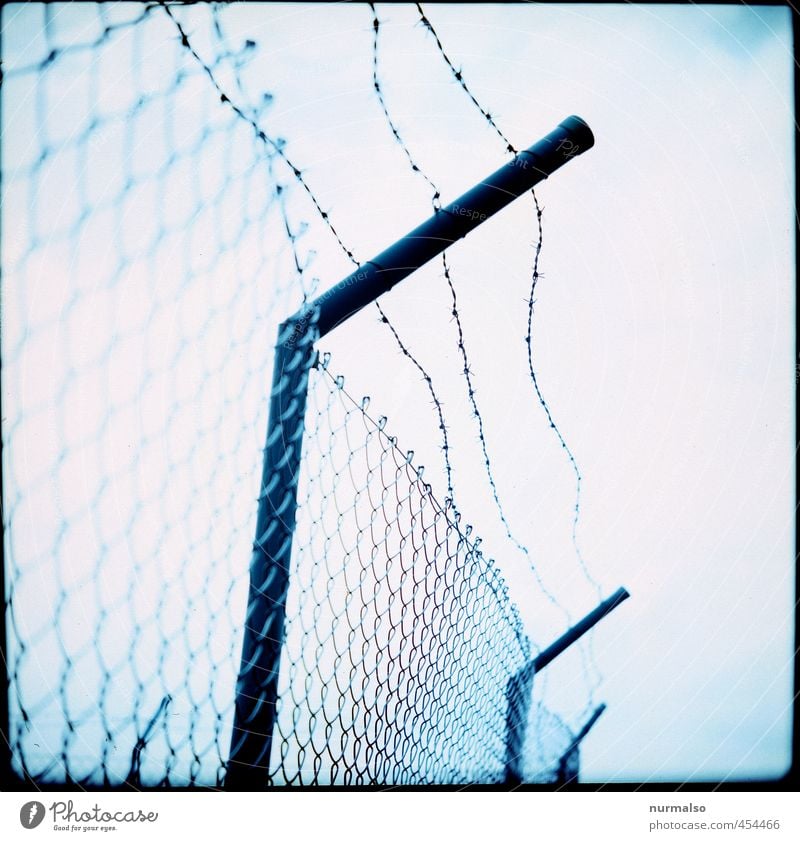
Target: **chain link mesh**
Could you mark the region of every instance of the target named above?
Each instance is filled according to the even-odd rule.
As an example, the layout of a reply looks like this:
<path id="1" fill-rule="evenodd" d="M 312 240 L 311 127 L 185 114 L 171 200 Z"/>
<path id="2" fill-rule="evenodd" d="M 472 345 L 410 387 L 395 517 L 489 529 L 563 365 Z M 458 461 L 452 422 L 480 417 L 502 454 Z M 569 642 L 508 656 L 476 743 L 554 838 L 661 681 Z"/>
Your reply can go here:
<path id="1" fill-rule="evenodd" d="M 6 12 L 6 45 L 31 38 L 17 65 L 7 53 L 4 85 L 3 223 L 4 497 L 9 672 L 11 683 L 10 737 L 15 771 L 43 782 L 217 784 L 227 752 L 246 587 L 243 576 L 252 529 L 252 505 L 266 413 L 265 399 L 277 319 L 301 301 L 302 276 L 286 231 L 274 161 L 243 122 L 221 106 L 200 69 L 178 45 L 162 9 L 134 6 L 89 6 L 79 9 L 36 5 Z M 219 73 L 247 59 L 249 47 L 217 53 Z"/>
<path id="2" fill-rule="evenodd" d="M 219 786 L 224 780 L 247 595 L 247 575 L 277 323 L 310 295 L 304 227 L 293 215 L 292 194 L 314 196 L 277 141 L 258 128 L 271 97 L 247 100 L 238 75 L 256 46 L 249 40 L 232 49 L 225 41 L 215 6 L 193 20 L 213 60 L 202 62 L 173 18 L 157 5 L 32 5 L 6 8 L 3 96 L 3 447 L 7 661 L 10 689 L 8 732 L 13 773 L 37 783 L 109 786 Z M 440 504 L 407 453 L 330 372 L 327 360 L 312 371 L 270 777 L 275 785 L 501 782 L 506 771 L 507 682 L 530 659 L 531 647 L 498 568 L 449 501 Z M 529 719 L 524 765 L 531 780 L 554 781 L 572 734 L 560 718 L 534 703 Z M 234 108 L 226 90 L 237 91 L 243 104 Z"/>
<path id="3" fill-rule="evenodd" d="M 343 377 L 333 378 L 325 367 L 312 373 L 306 427 L 308 445 L 301 472 L 295 554 L 291 572 L 271 779 L 280 784 L 387 784 L 501 782 L 505 775 L 506 683 L 530 659 L 530 645 L 499 569 L 480 549 L 480 542 L 448 504 L 440 505 L 409 452 L 404 454 L 386 430 L 386 418 L 371 419 L 366 398 L 358 405 L 343 389 Z"/>

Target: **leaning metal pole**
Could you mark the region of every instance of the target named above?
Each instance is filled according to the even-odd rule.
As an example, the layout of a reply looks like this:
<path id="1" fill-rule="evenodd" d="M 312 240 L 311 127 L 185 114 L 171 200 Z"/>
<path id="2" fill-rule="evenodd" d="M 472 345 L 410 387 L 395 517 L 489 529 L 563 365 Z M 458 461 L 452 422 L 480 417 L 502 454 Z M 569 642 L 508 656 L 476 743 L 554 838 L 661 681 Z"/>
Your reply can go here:
<path id="1" fill-rule="evenodd" d="M 573 115 L 560 123 L 554 130 L 449 205 L 436 211 L 428 220 L 356 270 L 281 324 L 277 340 L 255 536 L 250 565 L 250 580 L 240 669 L 237 685 L 231 746 L 226 771 L 225 788 L 256 791 L 268 785 L 272 734 L 275 723 L 279 670 L 295 521 L 297 484 L 300 463 L 308 377 L 313 361 L 314 343 L 527 191 L 595 143 L 592 132 L 583 120 Z"/>
<path id="2" fill-rule="evenodd" d="M 580 730 L 573 738 L 559 761 L 556 783 L 560 785 L 566 785 L 578 782 L 579 764 L 579 753 L 580 745 L 606 709 L 606 704 L 602 703 L 595 710 Z"/>
<path id="3" fill-rule="evenodd" d="M 506 692 L 507 704 L 506 735 L 506 784 L 518 785 L 523 781 L 524 777 L 521 767 L 531 700 L 533 677 L 596 625 L 602 619 L 629 597 L 629 593 L 625 588 L 620 587 L 525 666 L 509 679 Z"/>

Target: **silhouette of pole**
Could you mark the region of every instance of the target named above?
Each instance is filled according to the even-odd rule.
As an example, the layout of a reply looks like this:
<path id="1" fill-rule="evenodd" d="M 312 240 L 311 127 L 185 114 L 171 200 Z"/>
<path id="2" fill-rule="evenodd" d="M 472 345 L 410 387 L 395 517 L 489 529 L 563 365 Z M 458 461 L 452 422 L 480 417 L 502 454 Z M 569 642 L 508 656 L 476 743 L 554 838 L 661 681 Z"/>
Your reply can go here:
<path id="1" fill-rule="evenodd" d="M 547 648 L 534 658 L 532 664 L 534 672 L 539 672 L 567 648 L 571 645 L 609 613 L 630 596 L 629 592 L 621 586 L 614 594 L 604 601 L 566 632 Z"/>
<path id="2" fill-rule="evenodd" d="M 578 733 L 572 740 L 559 761 L 559 766 L 557 782 L 563 785 L 578 782 L 579 764 L 579 746 L 583 740 L 606 709 L 606 704 L 602 703 L 597 707 Z"/>
<path id="3" fill-rule="evenodd" d="M 507 708 L 506 723 L 506 784 L 519 784 L 523 778 L 520 762 L 525 742 L 533 679 L 535 674 L 539 672 L 613 610 L 631 595 L 621 586 L 615 593 L 600 604 L 509 679 L 506 691 Z M 593 724 L 602 712 L 601 709 L 590 723 Z"/>

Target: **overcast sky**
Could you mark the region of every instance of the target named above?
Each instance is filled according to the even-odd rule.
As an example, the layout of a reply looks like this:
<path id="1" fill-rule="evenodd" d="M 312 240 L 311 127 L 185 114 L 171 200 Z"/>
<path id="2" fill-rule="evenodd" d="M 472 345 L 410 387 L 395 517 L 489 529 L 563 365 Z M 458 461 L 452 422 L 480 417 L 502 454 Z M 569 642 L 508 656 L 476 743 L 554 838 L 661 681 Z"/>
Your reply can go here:
<path id="1" fill-rule="evenodd" d="M 587 563 L 607 593 L 624 583 L 635 596 L 594 635 L 609 712 L 585 746 L 583 779 L 611 780 L 736 778 L 779 774 L 788 766 L 793 602 L 793 184 L 790 19 L 787 9 L 727 7 L 431 6 L 430 18 L 473 89 L 516 145 L 529 145 L 571 112 L 589 121 L 597 145 L 542 185 L 545 232 L 535 326 L 535 358 L 542 388 L 585 477 L 579 538 Z M 297 6 L 257 24 L 257 13 L 243 14 L 242 32 L 271 45 L 268 69 L 254 62 L 248 79 L 269 78 L 277 99 L 271 125 L 288 138 L 344 237 L 364 260 L 427 216 L 427 186 L 405 167 L 370 90 L 370 26 L 366 8 L 338 8 L 310 13 Z M 510 523 L 532 548 L 546 581 L 576 615 L 591 606 L 593 592 L 580 581 L 569 533 L 574 476 L 531 393 L 523 342 L 534 230 L 531 203 L 523 199 L 450 251 L 494 469 Z M 452 199 L 502 161 L 503 147 L 454 84 L 412 8 L 378 7 L 386 26 L 379 57 L 387 102 L 411 151 Z M 525 599 L 522 560 L 496 523 L 458 372 L 455 338 L 439 266 L 431 266 L 390 293 L 385 306 L 441 388 L 453 434 L 456 495 Z M 426 390 L 369 311 L 324 342 L 354 393 L 368 393 L 425 466 L 441 467 L 433 410 L 425 413 Z M 324 288 L 346 273 L 348 266 L 332 247 L 314 265 Z"/>
<path id="2" fill-rule="evenodd" d="M 534 325 L 534 361 L 542 391 L 584 475 L 578 539 L 586 564 L 606 596 L 623 584 L 634 597 L 598 626 L 592 645 L 604 682 L 595 697 L 610 706 L 584 745 L 581 779 L 611 782 L 775 777 L 789 767 L 794 589 L 794 273 L 792 65 L 790 15 L 786 8 L 726 6 L 430 5 L 427 13 L 468 84 L 517 148 L 532 144 L 569 114 L 580 114 L 592 127 L 597 144 L 540 186 L 544 233 Z M 271 133 L 281 136 L 347 245 L 365 261 L 428 216 L 431 193 L 392 138 L 372 88 L 372 17 L 367 5 L 294 5 L 228 7 L 221 16 L 232 44 L 250 37 L 258 46 L 243 73 L 245 97 L 254 104 L 266 90 L 275 97 L 264 118 Z M 595 605 L 598 595 L 582 572 L 571 537 L 576 478 L 537 401 L 527 373 L 525 338 L 535 227 L 533 203 L 524 197 L 448 251 L 497 486 L 511 530 L 530 550 L 543 581 L 575 619 Z M 385 309 L 436 384 L 450 429 L 457 504 L 505 572 L 534 640 L 545 645 L 567 621 L 539 595 L 525 558 L 507 538 L 491 495 L 466 397 L 446 284 L 436 261 L 386 295 Z M 380 6 L 379 72 L 390 112 L 415 159 L 450 201 L 504 162 L 504 146 L 453 80 L 412 5 Z M 352 395 L 370 394 L 372 414 L 386 416 L 403 449 L 411 449 L 440 497 L 446 490 L 435 412 L 419 374 L 400 354 L 389 332 L 368 309 L 321 342 Z M 333 286 L 351 267 L 300 189 L 289 198 L 290 216 L 310 225 L 300 244 L 322 289 Z M 586 698 L 580 658 L 573 652 L 551 667 L 546 698 L 574 724 Z M 211 55 L 205 9 L 182 10 L 203 55 Z M 118 76 L 95 89 L 93 107 L 136 75 L 120 52 Z M 151 67 L 163 59 L 169 26 L 160 26 L 142 46 Z M 6 51 L 35 25 L 4 12 Z M 4 352 L 20 333 L 11 323 L 17 298 L 5 288 Z M 36 359 L 22 354 L 6 388 L 36 375 Z M 24 107 L 13 117 L 5 104 L 3 139 L 21 137 Z M 44 259 L 39 282 L 62 271 L 64 300 L 75 278 Z M 36 472 L 30 463 L 15 474 L 21 498 Z M 205 112 L 196 98 L 189 101 L 179 118 L 196 122 Z M 15 259 L 6 208 L 4 259 Z M 300 303 L 295 291 L 277 300 L 287 310 Z M 181 511 L 179 475 L 170 499 Z M 18 162 L 7 150 L 3 168 Z"/>

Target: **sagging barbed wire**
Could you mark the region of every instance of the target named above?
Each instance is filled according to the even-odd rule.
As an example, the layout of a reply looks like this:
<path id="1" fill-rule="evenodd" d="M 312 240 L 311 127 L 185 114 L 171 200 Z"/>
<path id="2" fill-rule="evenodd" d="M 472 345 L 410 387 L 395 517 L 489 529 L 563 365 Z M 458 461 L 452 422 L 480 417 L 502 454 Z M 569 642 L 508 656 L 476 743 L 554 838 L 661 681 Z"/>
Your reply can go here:
<path id="1" fill-rule="evenodd" d="M 310 312 L 317 289 L 309 229 L 289 209 L 307 201 L 354 267 L 359 265 L 283 139 L 265 129 L 274 98 L 262 89 L 250 97 L 242 77 L 258 49 L 254 38 L 235 42 L 223 22 L 228 6 L 185 8 L 161 3 L 139 7 L 86 4 L 82 29 L 66 27 L 65 8 L 41 5 L 40 33 L 22 57 L 6 61 L 2 97 L 15 97 L 37 131 L 3 160 L 5 255 L 3 356 L 8 410 L 3 441 L 14 480 L 4 498 L 12 772 L 30 783 L 112 787 L 221 787 L 229 776 L 238 660 L 248 623 L 243 623 L 255 497 L 266 492 L 257 464 L 269 410 L 264 397 L 276 331 L 287 312 Z M 470 782 L 502 781 L 525 752 L 525 779 L 557 781 L 574 762 L 575 732 L 538 704 L 530 709 L 517 756 L 509 758 L 509 721 L 518 718 L 508 687 L 538 648 L 528 641 L 498 569 L 455 507 L 452 476 L 441 504 L 410 456 L 344 390 L 321 361 L 307 370 L 311 408 L 279 448 L 303 447 L 297 529 L 288 565 L 297 572 L 287 592 L 286 634 L 275 697 L 274 747 L 263 776 L 270 784 Z M 445 416 L 429 376 L 390 322 L 395 340 L 427 382 L 447 453 Z M 460 651 L 486 657 L 492 666 L 484 677 L 454 657 Z M 403 142 L 380 87 L 375 41 L 374 79 L 397 142 Z M 456 324 L 463 367 L 470 368 L 459 317 Z M 53 347 L 46 377 L 30 377 Z M 459 306 L 447 263 L 443 265 L 456 313 Z"/>

